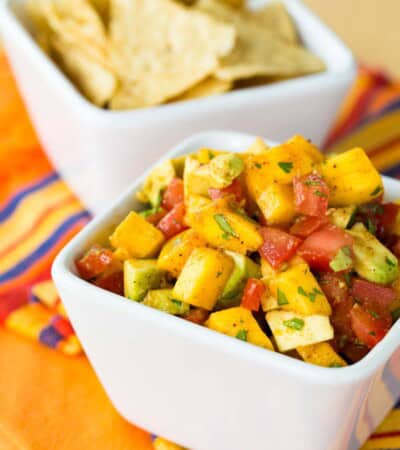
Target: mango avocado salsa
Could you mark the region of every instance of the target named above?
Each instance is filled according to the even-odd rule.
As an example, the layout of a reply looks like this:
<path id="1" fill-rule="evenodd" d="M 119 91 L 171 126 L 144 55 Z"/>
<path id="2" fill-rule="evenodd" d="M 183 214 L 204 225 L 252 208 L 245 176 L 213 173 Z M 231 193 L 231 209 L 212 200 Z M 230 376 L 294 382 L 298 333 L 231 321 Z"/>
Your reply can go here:
<path id="1" fill-rule="evenodd" d="M 400 279 L 399 275 L 400 239 L 400 202 L 385 203 L 383 180 L 363 150 L 357 147 L 339 155 L 325 156 L 309 141 L 300 136 L 295 136 L 283 144 L 270 148 L 259 138 L 241 154 L 219 149 L 200 148 L 196 153 L 162 163 L 151 172 L 137 196 L 143 206 L 140 211 L 130 211 L 111 233 L 108 245 L 93 245 L 76 263 L 78 273 L 86 280 L 125 298 L 176 316 L 270 351 L 278 351 L 319 366 L 338 368 L 358 361 L 383 339 L 400 315 Z"/>

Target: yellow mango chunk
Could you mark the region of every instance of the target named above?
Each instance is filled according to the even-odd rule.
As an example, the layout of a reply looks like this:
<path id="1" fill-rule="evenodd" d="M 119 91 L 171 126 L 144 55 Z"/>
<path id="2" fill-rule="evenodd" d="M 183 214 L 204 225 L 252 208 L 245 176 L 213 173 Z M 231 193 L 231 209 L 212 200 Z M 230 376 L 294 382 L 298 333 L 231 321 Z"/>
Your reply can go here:
<path id="1" fill-rule="evenodd" d="M 198 170 L 201 166 L 200 162 L 193 156 L 187 156 L 186 158 L 183 178 L 184 186 L 184 191 L 185 199 L 190 195 L 194 194 L 204 196 L 208 196 L 208 190 L 210 187 L 209 179 L 202 174 L 198 174 Z"/>
<path id="2" fill-rule="evenodd" d="M 347 363 L 338 355 L 330 344 L 326 342 L 319 343 L 295 348 L 299 354 L 304 361 L 312 364 L 321 366 L 326 367 L 342 367 L 347 366 Z"/>
<path id="3" fill-rule="evenodd" d="M 203 247 L 204 248 L 196 248 L 192 251 L 181 272 L 173 289 L 173 297 L 183 302 L 209 310 L 212 310 L 216 302 L 222 293 L 225 285 L 233 271 L 234 265 L 233 259 L 222 251 Z"/>
<path id="4" fill-rule="evenodd" d="M 375 168 L 363 149 L 359 148 L 356 148 L 329 158 L 320 166 L 320 171 L 330 189 L 330 193 L 329 202 L 331 206 L 344 206 L 369 202 L 383 193 L 383 184 L 381 176 Z"/>
<path id="5" fill-rule="evenodd" d="M 265 142 L 259 137 L 257 137 L 250 147 L 246 149 L 245 154 L 255 154 L 253 155 L 261 154 L 269 150 L 269 148 Z"/>
<path id="6" fill-rule="evenodd" d="M 214 149 L 204 148 L 200 148 L 197 153 L 197 160 L 198 160 L 200 164 L 207 164 L 216 156 L 226 152 L 212 150 Z"/>
<path id="7" fill-rule="evenodd" d="M 324 154 L 310 141 L 306 139 L 300 135 L 294 135 L 293 137 L 286 141 L 286 144 L 292 146 L 300 153 L 304 153 L 310 156 L 314 162 L 318 163 L 324 161 Z"/>
<path id="8" fill-rule="evenodd" d="M 212 246 L 244 254 L 255 251 L 260 247 L 263 241 L 261 236 L 258 231 L 259 225 L 239 212 L 234 211 L 230 206 L 228 200 L 224 198 L 213 202 L 199 210 L 194 214 L 191 224 L 194 230 L 199 234 Z"/>
<path id="9" fill-rule="evenodd" d="M 188 226 L 192 227 L 195 220 L 195 214 L 202 208 L 207 205 L 211 204 L 210 198 L 201 195 L 191 194 L 185 198 L 185 208 L 186 212 L 185 217 L 185 222 Z"/>
<path id="10" fill-rule="evenodd" d="M 157 261 L 157 265 L 159 268 L 168 272 L 173 276 L 177 278 L 181 272 L 187 260 L 194 249 L 196 248 L 205 246 L 205 240 L 193 230 L 189 229 L 182 232 L 171 239 L 165 244 L 161 251 Z"/>
<path id="11" fill-rule="evenodd" d="M 326 315 L 330 315 L 332 311 L 328 301 L 315 278 L 311 272 L 307 264 L 297 264 L 287 270 L 278 274 L 270 281 L 269 286 L 272 293 L 276 298 L 281 309 L 288 311 L 297 312 L 304 315 L 313 315 L 317 314 Z"/>
<path id="12" fill-rule="evenodd" d="M 248 342 L 253 344 L 270 350 L 274 350 L 273 346 L 269 338 L 265 334 L 260 327 L 249 310 L 241 307 L 235 307 L 212 313 L 205 324 L 209 328 L 219 332 Z"/>
<path id="13" fill-rule="evenodd" d="M 330 323 L 328 316 L 322 315 L 313 315 L 307 316 L 297 313 L 289 311 L 282 311 L 271 311 L 266 314 L 266 319 L 275 339 L 277 346 L 282 353 L 296 348 L 330 340 L 334 337 L 334 331 Z"/>
<path id="14" fill-rule="evenodd" d="M 279 269 L 274 269 L 270 264 L 270 263 L 263 258 L 261 258 L 261 272 L 264 279 L 269 281 L 274 278 L 278 274 L 285 271 L 291 267 L 301 264 L 307 264 L 304 259 L 297 255 L 296 255 L 290 259 L 287 264 L 282 264 Z"/>
<path id="15" fill-rule="evenodd" d="M 257 199 L 256 202 L 268 224 L 275 225 L 281 225 L 290 223 L 293 219 L 295 215 L 294 193 L 291 185 L 271 184 L 263 191 Z"/>
<path id="16" fill-rule="evenodd" d="M 294 146 L 287 144 L 283 144 L 279 146 L 274 147 L 263 153 L 248 156 L 245 161 L 245 168 L 243 176 L 249 196 L 255 201 L 269 185 L 273 183 L 284 184 L 291 184 L 294 177 L 303 175 L 309 173 L 313 170 L 315 163 L 309 154 L 299 152 Z"/>
<path id="17" fill-rule="evenodd" d="M 114 232 L 110 237 L 111 244 L 114 248 L 121 249 L 119 252 L 134 258 L 148 258 L 156 255 L 161 247 L 165 239 L 163 233 L 150 223 L 134 211 L 131 211 L 126 217 L 117 227 Z"/>

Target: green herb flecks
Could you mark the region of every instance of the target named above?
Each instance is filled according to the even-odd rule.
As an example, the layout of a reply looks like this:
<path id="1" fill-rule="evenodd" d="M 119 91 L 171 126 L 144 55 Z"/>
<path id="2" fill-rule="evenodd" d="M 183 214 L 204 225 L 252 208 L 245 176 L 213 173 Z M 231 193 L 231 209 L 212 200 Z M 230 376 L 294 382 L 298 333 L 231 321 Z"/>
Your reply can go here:
<path id="1" fill-rule="evenodd" d="M 370 218 L 367 218 L 366 221 L 366 226 L 368 230 L 371 234 L 376 235 L 376 227 L 375 225 Z"/>
<path id="2" fill-rule="evenodd" d="M 299 286 L 297 292 L 301 295 L 308 298 L 311 302 L 315 302 L 317 294 L 318 295 L 323 295 L 323 293 L 319 290 L 316 288 L 309 292 L 306 292 L 302 286 Z"/>
<path id="3" fill-rule="evenodd" d="M 319 197 L 326 198 L 328 197 L 327 194 L 324 193 L 318 190 L 317 190 L 313 192 L 313 194 Z"/>
<path id="4" fill-rule="evenodd" d="M 371 193 L 370 196 L 372 197 L 376 196 L 380 193 L 382 192 L 383 188 L 381 186 L 377 186 Z"/>
<path id="5" fill-rule="evenodd" d="M 289 302 L 284 292 L 282 292 L 278 287 L 277 292 L 277 301 L 279 306 L 281 306 L 289 304 Z"/>
<path id="6" fill-rule="evenodd" d="M 373 318 L 378 319 L 380 318 L 380 315 L 374 311 L 370 309 L 368 309 L 368 312 Z"/>
<path id="7" fill-rule="evenodd" d="M 289 320 L 284 321 L 283 324 L 287 327 L 298 331 L 302 330 L 305 324 L 304 320 L 299 318 L 296 318 L 296 317 Z"/>
<path id="8" fill-rule="evenodd" d="M 236 335 L 236 338 L 241 340 L 247 342 L 247 337 L 248 331 L 244 329 L 242 329 L 238 331 Z"/>
<path id="9" fill-rule="evenodd" d="M 293 167 L 293 163 L 291 162 L 284 162 L 282 161 L 278 163 L 278 165 L 281 169 L 283 171 L 286 173 L 290 173 L 292 171 Z"/>
<path id="10" fill-rule="evenodd" d="M 352 286 L 352 278 L 350 273 L 347 272 L 343 274 L 344 279 L 347 286 L 351 288 Z"/>
<path id="11" fill-rule="evenodd" d="M 331 368 L 339 368 L 343 367 L 343 365 L 339 363 L 335 362 L 333 363 L 332 363 L 328 366 Z"/>
<path id="12" fill-rule="evenodd" d="M 334 258 L 329 264 L 329 265 L 332 270 L 336 272 L 340 272 L 348 269 L 352 267 L 353 263 L 353 260 L 351 254 L 351 250 L 349 246 L 344 246 L 338 251 Z"/>
<path id="13" fill-rule="evenodd" d="M 315 180 L 308 180 L 304 181 L 304 183 L 306 186 L 320 186 L 322 185 L 321 181 Z"/>
<path id="14" fill-rule="evenodd" d="M 391 267 L 395 267 L 396 265 L 397 264 L 390 259 L 391 258 L 386 257 L 385 260 L 386 264 Z"/>
<path id="15" fill-rule="evenodd" d="M 262 164 L 261 164 L 257 162 L 257 163 L 254 164 L 257 169 L 261 169 L 263 167 Z"/>
<path id="16" fill-rule="evenodd" d="M 226 239 L 230 239 L 232 237 L 233 237 L 237 238 L 238 236 L 234 229 L 231 226 L 228 222 L 223 214 L 215 214 L 213 217 L 216 222 L 220 228 L 223 232 L 222 238 Z"/>
<path id="17" fill-rule="evenodd" d="M 394 310 L 391 313 L 393 322 L 396 322 L 400 317 L 400 308 L 398 308 Z"/>

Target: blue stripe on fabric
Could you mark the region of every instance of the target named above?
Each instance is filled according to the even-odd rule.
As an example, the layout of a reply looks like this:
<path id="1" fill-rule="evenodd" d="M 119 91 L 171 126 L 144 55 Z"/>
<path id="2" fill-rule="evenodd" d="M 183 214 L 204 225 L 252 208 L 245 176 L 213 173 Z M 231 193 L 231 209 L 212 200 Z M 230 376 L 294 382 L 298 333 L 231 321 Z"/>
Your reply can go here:
<path id="1" fill-rule="evenodd" d="M 13 278 L 18 276 L 28 269 L 33 264 L 52 248 L 69 228 L 81 219 L 84 218 L 90 218 L 89 212 L 85 211 L 84 212 L 78 213 L 72 216 L 62 223 L 57 230 L 34 251 L 24 259 L 15 266 L 6 272 L 0 274 L 0 283 L 6 282 Z"/>
<path id="2" fill-rule="evenodd" d="M 384 171 L 382 171 L 382 173 L 388 176 L 393 178 L 397 178 L 400 177 L 400 165 L 397 165 L 393 167 Z"/>
<path id="3" fill-rule="evenodd" d="M 53 172 L 51 175 L 43 179 L 27 188 L 20 191 L 14 196 L 0 212 L 0 223 L 6 219 L 14 212 L 18 205 L 26 196 L 43 188 L 49 185 L 55 181 L 59 179 L 59 175 Z"/>

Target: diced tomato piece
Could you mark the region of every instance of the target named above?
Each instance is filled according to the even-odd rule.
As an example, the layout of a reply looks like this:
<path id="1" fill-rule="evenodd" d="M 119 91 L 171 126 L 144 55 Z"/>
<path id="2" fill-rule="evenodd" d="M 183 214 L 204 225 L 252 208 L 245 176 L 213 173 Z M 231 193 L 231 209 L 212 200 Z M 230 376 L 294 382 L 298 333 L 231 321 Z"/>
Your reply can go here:
<path id="1" fill-rule="evenodd" d="M 183 231 L 188 228 L 184 223 L 185 207 L 183 203 L 180 203 L 168 212 L 166 216 L 164 216 L 158 224 L 157 228 L 161 230 L 167 239 L 169 239 Z"/>
<path id="2" fill-rule="evenodd" d="M 383 236 L 390 235 L 392 232 L 397 218 L 400 211 L 400 205 L 392 203 L 388 203 L 381 206 L 380 214 L 376 215 L 377 224 L 378 232 L 379 236 Z"/>
<path id="3" fill-rule="evenodd" d="M 174 178 L 169 184 L 166 189 L 164 193 L 162 201 L 162 205 L 165 209 L 170 210 L 176 205 L 182 203 L 184 200 L 184 185 L 182 179 Z"/>
<path id="4" fill-rule="evenodd" d="M 331 304 L 334 305 L 342 302 L 346 300 L 349 294 L 348 287 L 343 276 L 339 274 L 327 272 L 320 275 L 319 282 L 321 288 Z"/>
<path id="5" fill-rule="evenodd" d="M 364 345 L 360 345 L 360 343 L 350 343 L 340 350 L 348 360 L 349 360 L 353 363 L 355 363 L 359 361 L 364 358 L 369 351 L 368 347 Z"/>
<path id="6" fill-rule="evenodd" d="M 208 318 L 210 314 L 210 312 L 202 308 L 193 308 L 183 317 L 184 319 L 197 324 L 202 325 Z"/>
<path id="7" fill-rule="evenodd" d="M 331 271 L 329 264 L 334 258 L 340 249 L 344 247 L 352 247 L 353 241 L 352 237 L 342 229 L 333 225 L 327 225 L 308 236 L 299 249 L 298 254 L 306 260 L 313 269 L 324 271 Z"/>
<path id="8" fill-rule="evenodd" d="M 390 317 L 383 317 L 379 315 L 374 311 L 368 310 L 356 303 L 350 312 L 352 327 L 357 338 L 369 348 L 373 347 L 383 339 L 391 327 L 391 322 Z"/>
<path id="9" fill-rule="evenodd" d="M 399 258 L 400 258 L 400 239 L 397 239 L 393 245 L 392 248 L 393 253 Z"/>
<path id="10" fill-rule="evenodd" d="M 109 249 L 103 248 L 99 245 L 95 244 L 85 253 L 83 257 L 75 262 L 79 274 L 84 280 L 89 280 L 98 276 L 113 262 L 113 252 Z"/>
<path id="11" fill-rule="evenodd" d="M 329 224 L 329 219 L 326 215 L 318 217 L 314 216 L 303 216 L 298 219 L 291 228 L 290 231 L 291 234 L 304 238 L 305 238 L 323 226 Z"/>
<path id="12" fill-rule="evenodd" d="M 209 194 L 212 200 L 216 200 L 225 196 L 232 195 L 239 204 L 243 202 L 244 198 L 244 194 L 243 191 L 242 186 L 238 178 L 232 182 L 232 184 L 222 189 L 213 188 L 209 188 Z"/>
<path id="13" fill-rule="evenodd" d="M 390 304 L 395 300 L 397 295 L 395 290 L 389 287 L 387 287 L 361 279 L 354 279 L 352 285 L 351 292 L 354 298 L 362 303 L 364 307 L 376 310 L 381 313 L 389 309 Z"/>
<path id="14" fill-rule="evenodd" d="M 282 263 L 291 259 L 295 254 L 302 242 L 300 239 L 285 232 L 279 229 L 270 227 L 264 227 L 260 229 L 260 233 L 264 240 L 264 241 L 259 250 L 261 256 L 269 262 L 274 268 L 278 268 Z"/>
<path id="15" fill-rule="evenodd" d="M 324 216 L 326 213 L 328 208 L 329 192 L 329 187 L 320 175 L 312 173 L 306 176 L 294 178 L 293 185 L 294 185 L 295 205 L 297 212 L 305 215 L 314 216 Z"/>
<path id="16" fill-rule="evenodd" d="M 265 291 L 265 286 L 263 282 L 257 279 L 253 278 L 249 278 L 246 283 L 246 284 L 241 300 L 241 306 L 252 311 L 258 311 L 261 303 L 261 298 Z"/>
<path id="17" fill-rule="evenodd" d="M 146 220 L 154 225 L 157 225 L 160 221 L 167 213 L 166 209 L 160 208 L 158 211 L 146 217 Z"/>
<path id="18" fill-rule="evenodd" d="M 340 300 L 342 301 L 337 301 L 332 304 L 332 314 L 331 319 L 332 325 L 335 331 L 335 336 L 339 341 L 339 347 L 345 346 L 340 341 L 345 335 L 346 339 L 346 344 L 353 341 L 354 337 L 351 325 L 351 318 L 350 313 L 354 305 L 354 300 L 348 295 Z"/>
<path id="19" fill-rule="evenodd" d="M 124 291 L 123 286 L 123 271 L 118 271 L 101 277 L 95 280 L 94 284 L 99 287 L 119 295 L 123 295 Z"/>

